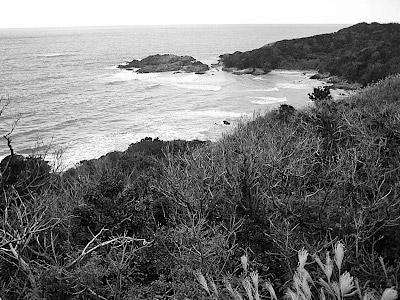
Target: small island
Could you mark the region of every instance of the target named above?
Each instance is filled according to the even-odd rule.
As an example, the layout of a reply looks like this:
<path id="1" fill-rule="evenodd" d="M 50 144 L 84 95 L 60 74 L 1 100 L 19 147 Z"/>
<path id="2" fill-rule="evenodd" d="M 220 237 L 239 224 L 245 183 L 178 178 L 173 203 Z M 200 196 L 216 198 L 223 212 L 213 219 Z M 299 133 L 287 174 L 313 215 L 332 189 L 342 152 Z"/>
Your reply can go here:
<path id="1" fill-rule="evenodd" d="M 119 65 L 118 68 L 123 69 L 130 70 L 139 69 L 135 72 L 140 73 L 169 72 L 173 71 L 176 72 L 192 72 L 196 73 L 201 74 L 209 70 L 209 66 L 201 62 L 190 56 L 181 56 L 170 54 L 155 54 L 147 57 L 141 60 L 133 60 L 124 65 Z"/>

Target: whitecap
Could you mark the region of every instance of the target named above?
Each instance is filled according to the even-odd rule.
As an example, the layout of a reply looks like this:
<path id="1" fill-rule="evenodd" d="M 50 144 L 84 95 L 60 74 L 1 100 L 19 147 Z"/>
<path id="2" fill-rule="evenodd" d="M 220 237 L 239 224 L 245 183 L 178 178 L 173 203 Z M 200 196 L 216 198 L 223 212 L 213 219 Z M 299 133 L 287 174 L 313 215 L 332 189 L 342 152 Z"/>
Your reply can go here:
<path id="1" fill-rule="evenodd" d="M 281 88 L 289 89 L 306 90 L 311 89 L 310 85 L 306 84 L 296 83 L 278 83 L 278 87 Z"/>
<path id="2" fill-rule="evenodd" d="M 199 90 L 216 91 L 221 90 L 222 87 L 221 86 L 213 85 L 203 85 L 185 84 L 176 84 L 175 86 L 182 88 L 189 89 Z"/>
<path id="3" fill-rule="evenodd" d="M 249 98 L 257 99 L 259 100 L 255 100 L 251 101 L 252 103 L 261 105 L 270 104 L 278 103 L 282 102 L 286 102 L 287 100 L 287 98 L 285 97 L 281 98 L 269 97 L 251 97 Z"/>
<path id="4" fill-rule="evenodd" d="M 280 90 L 276 87 L 272 88 L 262 89 L 254 89 L 248 90 L 246 91 L 253 92 L 267 92 L 278 91 Z"/>
<path id="5" fill-rule="evenodd" d="M 118 65 L 114 65 L 114 66 L 105 67 L 104 69 L 109 70 L 118 70 L 118 68 L 119 70 Z"/>
<path id="6" fill-rule="evenodd" d="M 271 74 L 284 75 L 300 75 L 307 72 L 303 71 L 295 70 L 284 70 L 276 69 L 278 70 L 273 70 L 269 73 Z"/>
<path id="7" fill-rule="evenodd" d="M 48 58 L 55 57 L 70 56 L 74 56 L 77 54 L 75 53 L 47 53 L 43 54 L 37 54 L 38 57 L 50 57 Z"/>
<path id="8" fill-rule="evenodd" d="M 188 83 L 192 82 L 198 79 L 199 75 L 193 73 L 193 74 L 186 75 L 176 74 L 163 74 L 159 76 L 154 77 L 150 77 L 150 78 L 146 80 L 158 83 L 168 84 L 172 84 L 172 85 Z M 153 73 L 145 73 L 148 74 L 155 74 Z"/>
<path id="9" fill-rule="evenodd" d="M 137 73 L 125 70 L 123 70 L 111 76 L 109 74 L 105 74 L 106 78 L 105 79 L 108 83 L 125 82 L 135 80 L 140 80 L 144 81 L 149 80 L 155 78 L 159 76 L 159 73 Z"/>
<path id="10" fill-rule="evenodd" d="M 184 111 L 179 113 L 182 114 L 189 116 L 202 117 L 224 118 L 238 118 L 242 117 L 249 116 L 249 114 L 244 112 L 232 112 L 228 111 L 210 110 L 205 110 L 201 111 Z"/>

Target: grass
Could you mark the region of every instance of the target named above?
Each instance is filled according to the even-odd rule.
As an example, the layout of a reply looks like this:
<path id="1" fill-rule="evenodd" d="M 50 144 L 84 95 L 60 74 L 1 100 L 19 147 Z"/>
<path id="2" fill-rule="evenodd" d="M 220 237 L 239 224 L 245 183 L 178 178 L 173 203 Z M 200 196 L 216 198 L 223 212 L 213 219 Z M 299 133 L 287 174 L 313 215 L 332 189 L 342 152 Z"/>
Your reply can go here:
<path id="1" fill-rule="evenodd" d="M 308 264 L 317 263 L 325 276 L 317 279 L 313 279 L 305 267 L 309 256 L 309 252 L 303 249 L 298 252 L 298 265 L 289 288 L 286 289 L 285 298 L 293 300 L 331 299 L 336 300 L 341 300 L 355 296 L 360 300 L 395 300 L 398 296 L 398 292 L 393 288 L 386 288 L 381 295 L 375 290 L 370 289 L 362 290 L 357 279 L 353 278 L 348 271 L 342 271 L 344 255 L 344 244 L 340 242 L 336 242 L 333 250 L 334 256 L 332 261 L 330 252 L 326 252 L 326 261 L 324 265 L 317 254 L 312 255 L 313 261 Z M 278 298 L 272 285 L 268 280 L 264 281 L 262 285 L 257 271 L 248 272 L 247 256 L 242 256 L 241 259 L 243 268 L 241 285 L 239 285 L 234 288 L 230 280 L 224 279 L 224 287 L 218 288 L 211 277 L 207 280 L 200 270 L 194 271 L 195 277 L 201 286 L 207 293 L 210 299 L 229 299 L 225 297 L 229 295 L 231 299 L 238 300 L 248 299 L 251 300 L 261 300 L 262 289 L 268 292 L 267 297 L 273 300 L 277 300 Z M 223 291 L 228 291 L 224 295 Z"/>

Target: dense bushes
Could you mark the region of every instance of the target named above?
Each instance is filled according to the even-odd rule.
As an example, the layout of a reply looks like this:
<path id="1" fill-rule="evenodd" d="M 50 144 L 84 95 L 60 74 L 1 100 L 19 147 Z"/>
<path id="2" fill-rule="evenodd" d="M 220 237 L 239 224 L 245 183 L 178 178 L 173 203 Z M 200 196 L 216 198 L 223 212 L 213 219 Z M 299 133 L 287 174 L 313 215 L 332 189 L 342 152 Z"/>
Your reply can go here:
<path id="1" fill-rule="evenodd" d="M 298 250 L 305 246 L 312 253 L 326 253 L 340 240 L 345 242 L 347 259 L 343 267 L 364 284 L 381 292 L 387 287 L 399 287 L 400 215 L 399 183 L 400 179 L 400 123 L 399 112 L 400 76 L 394 76 L 364 89 L 350 98 L 335 102 L 328 98 L 316 100 L 314 108 L 298 111 L 286 104 L 264 116 L 257 115 L 252 120 L 238 123 L 235 131 L 214 143 L 176 141 L 168 142 L 148 138 L 130 146 L 127 151 L 110 153 L 98 160 L 84 161 L 75 168 L 61 174 L 49 173 L 45 167 L 42 187 L 22 196 L 13 183 L 3 185 L 0 221 L 0 296 L 5 299 L 158 299 L 201 299 L 205 296 L 193 277 L 193 269 L 211 275 L 218 286 L 223 286 L 223 277 L 236 278 L 242 276 L 237 261 L 244 253 L 259 276 L 272 283 L 279 298 L 283 295 L 296 272 Z M 307 268 L 314 279 L 322 273 L 315 264 Z M 32 174 L 22 168 L 18 174 Z"/>

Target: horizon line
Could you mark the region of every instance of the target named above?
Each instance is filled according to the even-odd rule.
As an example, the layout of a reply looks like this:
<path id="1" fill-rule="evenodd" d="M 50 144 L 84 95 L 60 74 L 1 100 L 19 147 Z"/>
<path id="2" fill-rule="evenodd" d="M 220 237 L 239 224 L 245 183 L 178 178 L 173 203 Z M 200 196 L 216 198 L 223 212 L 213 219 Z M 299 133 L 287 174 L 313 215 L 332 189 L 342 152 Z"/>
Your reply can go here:
<path id="1" fill-rule="evenodd" d="M 331 26 L 340 25 L 353 25 L 361 23 L 378 23 L 382 24 L 399 23 L 397 22 L 389 22 L 385 23 L 377 22 L 359 22 L 355 23 L 227 23 L 223 24 L 219 23 L 212 23 L 204 24 L 206 23 L 190 24 L 192 23 L 184 24 L 124 24 L 116 25 L 118 24 L 106 25 L 68 25 L 46 26 L 38 26 L 16 27 L 0 27 L 0 30 L 5 29 L 56 29 L 79 28 L 90 28 L 113 27 L 143 27 L 176 26 L 269 26 L 290 25 L 294 26 L 299 25 L 333 25 Z"/>

